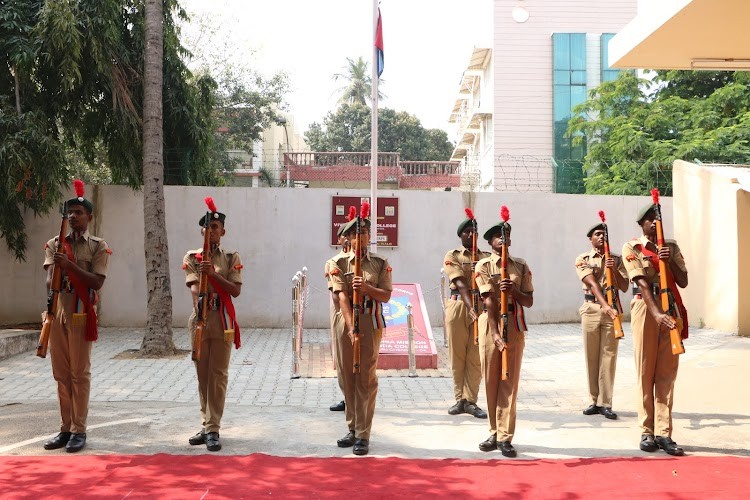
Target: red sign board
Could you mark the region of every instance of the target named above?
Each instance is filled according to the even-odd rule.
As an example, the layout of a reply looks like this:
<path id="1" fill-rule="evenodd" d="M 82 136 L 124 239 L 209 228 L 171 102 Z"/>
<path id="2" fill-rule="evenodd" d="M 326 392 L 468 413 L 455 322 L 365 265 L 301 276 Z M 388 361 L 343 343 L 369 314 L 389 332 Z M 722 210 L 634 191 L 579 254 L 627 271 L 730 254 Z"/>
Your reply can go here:
<path id="1" fill-rule="evenodd" d="M 378 246 L 385 247 L 398 247 L 398 198 L 390 197 L 386 197 L 382 198 L 378 197 L 378 203 L 377 207 L 378 215 Z M 333 247 L 338 245 L 337 231 L 342 225 L 346 224 L 350 206 L 355 206 L 358 212 L 362 201 L 369 201 L 370 197 L 360 197 L 332 196 L 331 219 L 331 236 L 330 243 Z"/>

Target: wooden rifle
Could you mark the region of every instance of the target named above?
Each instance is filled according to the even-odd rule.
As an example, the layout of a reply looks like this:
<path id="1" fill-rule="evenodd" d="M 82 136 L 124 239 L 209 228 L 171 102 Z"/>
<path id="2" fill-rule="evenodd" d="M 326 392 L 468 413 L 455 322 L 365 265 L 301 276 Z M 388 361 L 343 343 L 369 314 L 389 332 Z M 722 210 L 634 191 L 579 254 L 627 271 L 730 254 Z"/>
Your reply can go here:
<path id="1" fill-rule="evenodd" d="M 36 350 L 36 356 L 42 358 L 46 357 L 50 335 L 51 327 L 57 313 L 59 297 L 62 286 L 62 268 L 57 265 L 53 265 L 52 276 L 48 293 L 47 306 L 47 311 L 42 326 L 41 332 Z M 67 232 L 68 219 L 67 204 L 63 202 L 62 209 L 62 216 L 60 232 L 58 238 L 55 253 L 63 252 L 64 242 Z"/>
<path id="2" fill-rule="evenodd" d="M 360 342 L 360 317 L 362 302 L 363 298 L 359 289 L 355 288 L 353 292 L 353 374 L 360 374 L 361 355 Z M 362 245 L 362 225 L 369 214 L 369 202 L 363 202 L 360 209 L 360 216 L 356 218 L 355 227 L 355 234 L 356 242 L 354 260 L 354 277 L 362 277 L 361 261 Z"/>
<path id="3" fill-rule="evenodd" d="M 500 298 L 501 328 L 501 335 L 504 347 L 501 353 L 501 380 L 509 380 L 508 346 L 508 324 L 509 320 L 508 309 L 508 293 L 501 290 Z M 501 206 L 501 217 L 503 221 L 501 228 L 501 239 L 502 243 L 501 252 L 501 280 L 508 279 L 508 243 L 507 222 L 510 217 L 507 206 Z"/>
<path id="4" fill-rule="evenodd" d="M 670 272 L 663 260 L 659 259 L 660 294 L 662 310 L 667 314 L 672 317 L 676 324 L 675 328 L 670 330 L 670 339 L 672 347 L 672 352 L 675 356 L 684 353 L 685 349 L 682 340 L 682 321 L 669 288 L 667 272 Z M 659 250 L 665 246 L 664 240 L 661 210 L 659 202 L 659 192 L 657 188 L 653 188 L 651 192 L 654 205 L 656 231 L 657 235 L 657 246 Z"/>
<path id="5" fill-rule="evenodd" d="M 619 293 L 616 287 L 612 269 L 606 266 L 606 262 L 610 259 L 610 253 L 608 237 L 608 229 L 605 220 L 606 220 L 604 211 L 599 211 L 599 215 L 601 219 L 604 233 L 604 249 L 606 288 L 606 298 L 608 303 L 615 311 L 617 316 L 613 319 L 614 331 L 614 336 L 617 340 L 625 336 L 622 325 L 622 315 L 619 300 Z"/>
<path id="6" fill-rule="evenodd" d="M 472 262 L 471 267 L 470 290 L 472 298 L 472 306 L 477 316 L 479 315 L 479 296 L 478 289 L 476 285 L 476 266 L 478 259 L 478 246 L 477 241 L 478 225 L 472 210 L 466 207 L 465 211 L 468 219 L 471 220 L 473 233 L 472 242 Z M 474 345 L 479 345 L 479 336 L 478 319 L 473 322 L 473 331 Z"/>
<path id="7" fill-rule="evenodd" d="M 192 360 L 196 362 L 200 360 L 202 340 L 207 321 L 209 296 L 208 295 L 208 275 L 200 271 L 199 278 L 199 287 L 196 316 L 196 326 L 193 344 L 192 356 Z M 209 208 L 204 218 L 203 232 L 204 239 L 200 262 L 206 261 L 211 262 L 210 233 L 210 225 L 212 213 L 217 211 L 212 198 L 208 196 L 205 201 Z"/>

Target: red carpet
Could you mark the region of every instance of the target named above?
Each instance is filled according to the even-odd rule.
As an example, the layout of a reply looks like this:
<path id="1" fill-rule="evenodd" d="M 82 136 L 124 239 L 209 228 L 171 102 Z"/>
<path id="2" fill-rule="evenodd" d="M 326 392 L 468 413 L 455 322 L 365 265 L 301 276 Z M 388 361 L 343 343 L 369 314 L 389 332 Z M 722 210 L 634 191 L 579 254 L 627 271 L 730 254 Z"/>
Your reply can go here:
<path id="1" fill-rule="evenodd" d="M 362 497 L 373 498 L 454 496 L 484 498 L 565 498 L 594 497 L 617 498 L 747 498 L 750 484 L 750 459 L 733 457 L 631 458 L 547 460 L 412 460 L 392 458 L 287 458 L 256 454 L 245 456 L 204 455 L 194 456 L 160 454 L 152 456 L 124 456 L 110 455 L 88 456 L 0 457 L 0 495 L 4 498 L 178 498 L 182 499 L 265 497 L 300 498 Z"/>

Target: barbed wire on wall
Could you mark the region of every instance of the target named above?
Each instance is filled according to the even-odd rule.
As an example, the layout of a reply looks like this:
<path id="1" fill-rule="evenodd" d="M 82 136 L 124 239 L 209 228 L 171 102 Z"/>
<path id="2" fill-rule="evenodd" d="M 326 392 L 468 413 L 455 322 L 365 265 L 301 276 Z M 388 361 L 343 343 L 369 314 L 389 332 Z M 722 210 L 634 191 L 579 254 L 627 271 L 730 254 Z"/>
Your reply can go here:
<path id="1" fill-rule="evenodd" d="M 378 177 L 380 189 L 456 190 L 468 193 L 484 191 L 570 193 L 586 193 L 586 175 L 581 160 L 556 160 L 549 156 L 539 155 L 497 155 L 492 158 L 469 156 L 460 161 L 402 161 L 397 153 L 380 153 Z M 219 173 L 221 181 L 227 186 L 357 189 L 370 188 L 370 153 L 287 151 L 278 148 L 257 150 L 252 153 L 242 151 L 228 151 L 222 164 L 228 167 Z M 652 167 L 647 175 L 650 182 L 664 192 L 671 192 L 672 166 Z M 175 160 L 165 162 L 165 178 L 178 179 L 184 177 L 185 163 Z M 603 164 L 601 168 L 608 168 L 612 165 Z M 639 175 L 645 174 L 640 168 Z"/>

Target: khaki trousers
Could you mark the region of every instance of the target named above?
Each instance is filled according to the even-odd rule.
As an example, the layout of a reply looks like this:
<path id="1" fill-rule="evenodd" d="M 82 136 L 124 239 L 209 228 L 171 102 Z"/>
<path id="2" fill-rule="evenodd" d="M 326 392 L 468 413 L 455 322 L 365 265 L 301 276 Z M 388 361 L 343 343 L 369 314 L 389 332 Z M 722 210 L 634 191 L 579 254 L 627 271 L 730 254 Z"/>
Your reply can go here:
<path id="1" fill-rule="evenodd" d="M 218 311 L 209 311 L 207 323 L 202 338 L 200 360 L 195 363 L 197 374 L 201 416 L 204 432 L 219 432 L 221 420 L 223 415 L 228 381 L 228 371 L 233 341 L 224 339 L 224 332 Z M 191 333 L 191 340 L 195 335 L 195 311 L 189 318 L 188 328 Z"/>
<path id="2" fill-rule="evenodd" d="M 349 430 L 355 432 L 355 438 L 369 440 L 373 419 L 378 386 L 378 380 L 376 372 L 379 349 L 382 336 L 382 330 L 374 328 L 372 315 L 367 314 L 360 314 L 360 374 L 353 374 L 353 347 L 350 339 L 346 332 L 346 327 L 342 312 L 337 312 L 334 318 L 334 327 L 336 331 L 336 347 L 339 383 L 343 391 L 346 405 L 345 414 Z"/>
<path id="3" fill-rule="evenodd" d="M 613 389 L 616 369 L 618 346 L 618 341 L 614 336 L 614 324 L 610 316 L 602 312 L 602 308 L 598 303 L 584 302 L 579 311 L 582 320 L 583 340 L 586 363 L 590 399 L 593 404 L 603 407 L 612 408 Z"/>
<path id="4" fill-rule="evenodd" d="M 505 381 L 501 381 L 501 353 L 494 345 L 488 323 L 487 314 L 483 313 L 480 317 L 479 349 L 482 372 L 484 376 L 490 428 L 490 434 L 496 434 L 498 442 L 506 441 L 511 442 L 515 431 L 516 417 L 516 404 L 525 339 L 524 333 L 518 331 L 512 317 L 508 329 L 508 343 L 505 348 L 508 349 L 509 379 Z"/>
<path id="5" fill-rule="evenodd" d="M 53 376 L 57 383 L 61 419 L 60 432 L 85 433 L 89 402 L 91 375 L 91 352 L 93 343 L 85 340 L 85 324 L 73 324 L 72 315 L 66 311 L 72 311 L 73 301 L 73 295 L 68 293 L 61 293 L 59 310 L 51 326 L 50 333 L 49 346 Z"/>
<path id="6" fill-rule="evenodd" d="M 632 299 L 631 304 L 631 323 L 634 346 L 634 353 L 639 394 L 638 418 L 643 434 L 671 437 L 672 429 L 672 412 L 674 388 L 679 362 L 679 356 L 672 354 L 669 331 L 659 327 L 652 316 L 648 313 L 645 302 L 640 299 Z"/>
<path id="7" fill-rule="evenodd" d="M 482 373 L 480 364 L 479 347 L 474 345 L 473 330 L 467 307 L 462 300 L 448 299 L 445 305 L 445 327 L 449 342 L 449 353 L 454 386 L 454 396 L 456 401 L 464 399 L 473 403 L 477 402 Z"/>

